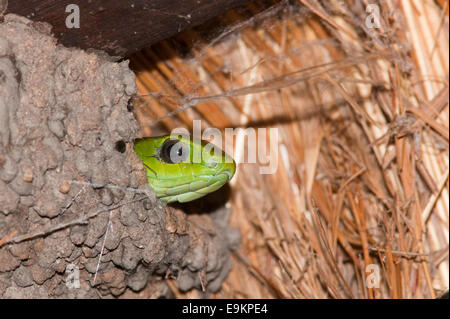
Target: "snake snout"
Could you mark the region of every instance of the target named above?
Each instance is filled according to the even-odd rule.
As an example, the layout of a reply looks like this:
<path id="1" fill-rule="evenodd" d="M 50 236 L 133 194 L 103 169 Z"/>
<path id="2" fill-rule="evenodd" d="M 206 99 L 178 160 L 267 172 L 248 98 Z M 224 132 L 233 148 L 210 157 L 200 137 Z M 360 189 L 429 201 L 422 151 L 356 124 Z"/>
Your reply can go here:
<path id="1" fill-rule="evenodd" d="M 235 171 L 235 164 L 234 162 L 232 163 L 228 163 L 224 164 L 222 168 L 218 171 L 218 174 L 226 174 L 228 177 L 228 181 L 231 180 L 234 175 Z"/>

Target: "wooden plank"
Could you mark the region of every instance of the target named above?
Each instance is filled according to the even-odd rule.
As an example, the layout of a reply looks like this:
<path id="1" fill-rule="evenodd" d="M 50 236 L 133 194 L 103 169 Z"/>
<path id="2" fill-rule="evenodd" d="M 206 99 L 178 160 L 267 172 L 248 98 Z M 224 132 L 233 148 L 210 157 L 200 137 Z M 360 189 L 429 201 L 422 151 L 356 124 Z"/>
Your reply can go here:
<path id="1" fill-rule="evenodd" d="M 34 21 L 44 21 L 51 24 L 53 33 L 60 43 L 66 46 L 73 46 L 85 49 L 90 48 L 101 49 L 115 56 L 127 56 L 141 49 L 173 35 L 189 27 L 195 26 L 228 10 L 248 2 L 250 0 L 110 0 L 106 1 L 92 0 L 29 0 L 27 1 L 9 1 L 6 13 L 13 13 L 22 15 Z M 73 7 L 67 7 L 72 4 L 77 5 L 79 9 L 79 28 L 68 28 L 67 21 L 73 22 Z"/>

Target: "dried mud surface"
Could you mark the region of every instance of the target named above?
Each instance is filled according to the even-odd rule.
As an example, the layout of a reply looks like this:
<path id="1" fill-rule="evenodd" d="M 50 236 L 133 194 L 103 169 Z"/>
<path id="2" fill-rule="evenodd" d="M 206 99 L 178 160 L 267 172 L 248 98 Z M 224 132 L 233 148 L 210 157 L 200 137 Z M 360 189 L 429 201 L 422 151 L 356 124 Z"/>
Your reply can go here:
<path id="1" fill-rule="evenodd" d="M 229 212 L 223 207 L 212 214 L 187 215 L 179 211 L 162 207 L 146 185 L 144 168 L 132 150 L 132 142 L 140 130 L 131 111 L 127 110 L 128 99 L 136 92 L 135 77 L 128 67 L 128 61 L 115 63 L 108 56 L 60 46 L 51 35 L 51 28 L 48 24 L 34 23 L 17 15 L 6 15 L 0 25 L 0 298 L 28 298 L 173 297 L 164 278 L 175 278 L 180 291 L 203 287 L 208 291 L 217 291 L 231 268 L 229 251 L 239 244 L 239 232 L 226 226 Z M 147 190 L 146 194 L 131 191 L 125 188 L 136 188 Z M 79 288 L 74 280 L 79 273 Z M 82 182 L 92 183 L 96 186 L 82 184 Z"/>

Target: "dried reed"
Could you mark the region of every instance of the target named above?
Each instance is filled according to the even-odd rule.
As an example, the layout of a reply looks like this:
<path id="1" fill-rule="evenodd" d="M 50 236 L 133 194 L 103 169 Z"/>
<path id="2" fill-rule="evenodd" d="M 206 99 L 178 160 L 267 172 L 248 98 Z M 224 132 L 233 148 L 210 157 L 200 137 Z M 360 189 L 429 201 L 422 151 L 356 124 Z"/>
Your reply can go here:
<path id="1" fill-rule="evenodd" d="M 380 20 L 367 20 L 374 7 L 367 12 L 368 1 L 331 1 L 301 0 L 297 2 L 253 2 L 246 7 L 229 12 L 201 27 L 188 30 L 174 38 L 144 50 L 130 59 L 135 70 L 140 94 L 150 96 L 141 98 L 135 110 L 145 135 L 150 135 L 180 127 L 192 128 L 192 119 L 202 119 L 205 127 L 242 128 L 233 146 L 239 162 L 246 155 L 245 128 L 278 127 L 278 166 L 275 174 L 263 175 L 259 173 L 260 164 L 241 164 L 233 183 L 229 204 L 232 209 L 231 224 L 242 231 L 242 246 L 234 254 L 234 268 L 216 298 L 434 298 L 447 289 L 449 284 L 448 130 L 449 126 L 448 87 L 448 1 L 382 1 L 374 3 L 380 14 Z M 196 292 L 179 293 L 174 282 L 169 282 L 177 297 L 197 297 Z M 379 286 L 375 280 L 379 269 Z"/>

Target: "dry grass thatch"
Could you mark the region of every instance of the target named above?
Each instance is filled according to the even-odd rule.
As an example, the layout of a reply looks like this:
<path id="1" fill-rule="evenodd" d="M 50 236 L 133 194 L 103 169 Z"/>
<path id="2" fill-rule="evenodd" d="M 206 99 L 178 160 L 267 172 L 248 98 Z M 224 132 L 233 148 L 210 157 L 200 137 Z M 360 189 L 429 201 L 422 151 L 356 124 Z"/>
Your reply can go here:
<path id="1" fill-rule="evenodd" d="M 131 59 L 141 95 L 149 94 L 136 109 L 144 134 L 149 135 L 179 127 L 192 128 L 192 119 L 202 119 L 203 127 L 241 128 L 233 146 L 236 160 L 241 161 L 247 157 L 246 128 L 270 127 L 278 129 L 278 166 L 275 174 L 261 175 L 258 169 L 265 164 L 241 164 L 231 186 L 232 224 L 242 231 L 242 245 L 234 255 L 234 268 L 216 298 L 434 298 L 449 287 L 449 258 L 448 145 L 449 141 L 448 72 L 449 68 L 448 1 L 378 1 L 380 16 L 378 28 L 366 22 L 368 1 L 299 1 L 255 2 L 226 14 L 199 28 L 194 28 L 135 55 Z M 379 288 L 369 288 L 367 282 L 376 267 L 380 272 Z M 196 297 L 195 292 L 183 294 L 176 291 L 177 297 Z"/>

